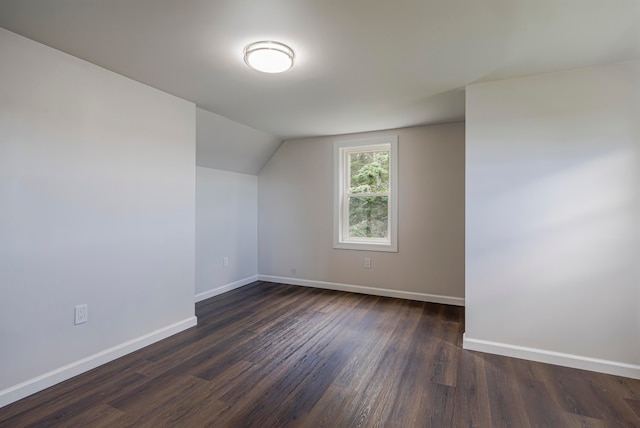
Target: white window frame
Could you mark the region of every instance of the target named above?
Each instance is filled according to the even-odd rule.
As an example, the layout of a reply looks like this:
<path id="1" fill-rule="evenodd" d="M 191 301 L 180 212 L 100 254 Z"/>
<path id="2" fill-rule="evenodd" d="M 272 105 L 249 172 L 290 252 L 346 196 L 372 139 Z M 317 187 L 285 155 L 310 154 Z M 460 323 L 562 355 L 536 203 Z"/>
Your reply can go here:
<path id="1" fill-rule="evenodd" d="M 398 252 L 398 236 L 397 232 L 398 216 L 398 139 L 396 135 L 370 138 L 358 140 L 348 140 L 334 141 L 334 198 L 333 221 L 334 225 L 333 248 L 340 249 L 392 252 Z M 380 238 L 352 238 L 348 236 L 348 208 L 347 204 L 349 167 L 348 157 L 350 153 L 366 151 L 387 150 L 389 151 L 388 239 Z"/>

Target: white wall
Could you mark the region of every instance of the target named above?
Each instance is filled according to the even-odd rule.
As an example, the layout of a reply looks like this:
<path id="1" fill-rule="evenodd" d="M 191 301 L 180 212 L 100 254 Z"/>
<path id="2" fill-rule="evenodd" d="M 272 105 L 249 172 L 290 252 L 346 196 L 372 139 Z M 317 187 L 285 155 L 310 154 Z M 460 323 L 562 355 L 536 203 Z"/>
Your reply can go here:
<path id="1" fill-rule="evenodd" d="M 234 173 L 201 167 L 197 167 L 196 178 L 196 301 L 201 300 L 257 280 L 258 267 L 257 256 L 257 176 Z M 223 257 L 228 257 L 228 267 L 223 266 Z"/>
<path id="2" fill-rule="evenodd" d="M 640 378 L 640 62 L 569 71 L 472 85 L 467 88 L 466 221 L 466 347 L 636 377 Z"/>
<path id="3" fill-rule="evenodd" d="M 195 105 L 189 103 L 14 34 L 0 28 L 0 249 L 0 406 L 170 334 L 195 324 L 193 297 L 195 277 Z M 74 305 L 88 303 L 89 323 L 74 326 Z"/>
<path id="4" fill-rule="evenodd" d="M 259 272 L 261 278 L 297 284 L 358 291 L 402 297 L 462 304 L 464 295 L 464 123 L 410 128 L 348 136 L 355 139 L 366 136 L 397 135 L 399 143 L 399 220 L 398 253 L 388 253 L 334 249 L 332 240 L 333 214 L 333 141 L 346 136 L 315 138 L 285 141 L 260 173 L 258 205 L 259 219 Z M 363 257 L 371 257 L 371 270 L 363 267 Z"/>

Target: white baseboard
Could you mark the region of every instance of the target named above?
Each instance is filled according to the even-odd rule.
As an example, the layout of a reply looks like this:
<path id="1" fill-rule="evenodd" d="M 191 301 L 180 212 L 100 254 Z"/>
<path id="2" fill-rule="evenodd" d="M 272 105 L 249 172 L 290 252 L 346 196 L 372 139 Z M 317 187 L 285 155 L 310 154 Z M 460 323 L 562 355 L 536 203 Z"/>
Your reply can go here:
<path id="1" fill-rule="evenodd" d="M 154 331 L 150 333 L 128 341 L 82 359 L 21 383 L 0 391 L 0 408 L 35 393 L 116 359 L 173 335 L 196 325 L 198 319 L 194 316 L 181 321 Z"/>
<path id="2" fill-rule="evenodd" d="M 201 301 L 218 295 L 249 284 L 258 280 L 258 274 L 250 277 L 221 286 L 204 292 L 199 293 L 195 295 L 195 302 L 199 302 Z"/>
<path id="3" fill-rule="evenodd" d="M 540 349 L 483 340 L 470 338 L 465 335 L 463 337 L 463 348 L 468 350 L 477 351 L 545 363 L 591 371 L 637 379 L 640 379 L 640 365 L 628 364 L 615 361 L 594 358 Z"/>
<path id="4" fill-rule="evenodd" d="M 263 275 L 259 275 L 258 279 L 264 281 L 318 288 L 381 296 L 436 303 L 460 306 L 464 306 L 465 302 L 464 298 L 430 294 L 386 289 L 365 286 L 345 284 L 286 277 Z"/>

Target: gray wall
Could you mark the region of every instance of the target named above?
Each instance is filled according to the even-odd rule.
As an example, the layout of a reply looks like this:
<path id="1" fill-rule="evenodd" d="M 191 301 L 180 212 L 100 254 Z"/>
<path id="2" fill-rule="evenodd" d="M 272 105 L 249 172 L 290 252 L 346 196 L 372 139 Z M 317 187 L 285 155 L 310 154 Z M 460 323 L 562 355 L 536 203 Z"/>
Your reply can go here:
<path id="1" fill-rule="evenodd" d="M 452 297 L 461 304 L 464 293 L 464 123 L 410 128 L 345 136 L 315 138 L 285 141 L 259 175 L 259 271 L 261 276 L 274 277 L 283 282 L 302 283 L 306 281 L 326 282 L 331 284 L 307 283 L 313 285 L 333 287 L 337 284 L 371 287 L 370 293 L 382 288 L 403 292 L 397 296 L 412 297 L 431 295 Z M 333 140 L 340 138 L 357 138 L 392 134 L 399 137 L 399 253 L 390 253 L 332 249 L 333 208 Z M 371 270 L 363 267 L 363 257 L 371 258 Z"/>
<path id="2" fill-rule="evenodd" d="M 91 359 L 99 352 L 114 350 L 120 353 L 153 340 L 162 331 L 171 333 L 195 323 L 193 302 L 195 269 L 195 105 L 189 103 L 24 38 L 0 29 L 0 266 L 0 405 L 64 377 L 73 371 L 66 365 L 87 369 L 85 358 Z M 89 323 L 74 326 L 74 305 L 88 303 Z M 105 362 L 104 355 L 91 361 Z"/>
<path id="3" fill-rule="evenodd" d="M 569 71 L 473 85 L 467 87 L 466 260 L 466 346 L 471 348 L 640 377 L 640 62 Z"/>
<path id="4" fill-rule="evenodd" d="M 257 280 L 257 204 L 258 178 L 254 175 L 241 174 L 200 167 L 196 168 L 196 300 L 201 300 L 231 289 Z M 228 257 L 228 267 L 223 266 L 223 257 Z"/>

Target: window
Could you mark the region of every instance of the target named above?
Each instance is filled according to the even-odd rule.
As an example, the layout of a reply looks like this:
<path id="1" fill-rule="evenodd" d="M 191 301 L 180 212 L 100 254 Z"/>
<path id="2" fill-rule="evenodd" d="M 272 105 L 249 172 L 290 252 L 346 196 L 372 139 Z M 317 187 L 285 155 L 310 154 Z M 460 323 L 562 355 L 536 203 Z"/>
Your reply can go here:
<path id="1" fill-rule="evenodd" d="M 397 252 L 397 136 L 392 136 L 353 141 L 334 141 L 334 248 Z"/>

